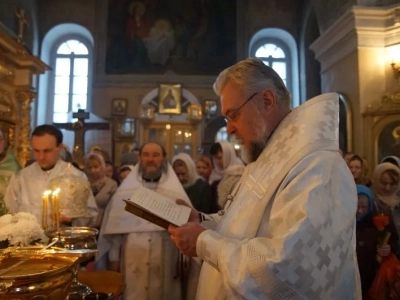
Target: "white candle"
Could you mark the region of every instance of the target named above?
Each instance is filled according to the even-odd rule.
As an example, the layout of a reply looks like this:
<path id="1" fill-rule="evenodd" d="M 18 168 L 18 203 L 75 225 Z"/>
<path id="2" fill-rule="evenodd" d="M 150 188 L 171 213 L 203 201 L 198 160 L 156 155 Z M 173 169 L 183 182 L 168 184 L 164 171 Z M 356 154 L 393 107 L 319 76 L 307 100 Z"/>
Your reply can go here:
<path id="1" fill-rule="evenodd" d="M 42 226 L 44 230 L 47 229 L 48 211 L 48 205 L 49 199 L 51 192 L 50 190 L 46 190 L 43 194 L 42 199 Z"/>
<path id="2" fill-rule="evenodd" d="M 56 190 L 52 192 L 52 198 L 54 213 L 55 213 L 54 217 L 56 224 L 57 232 L 61 231 L 60 230 L 60 222 L 59 205 L 59 201 L 58 196 L 60 189 L 61 188 L 57 188 Z"/>

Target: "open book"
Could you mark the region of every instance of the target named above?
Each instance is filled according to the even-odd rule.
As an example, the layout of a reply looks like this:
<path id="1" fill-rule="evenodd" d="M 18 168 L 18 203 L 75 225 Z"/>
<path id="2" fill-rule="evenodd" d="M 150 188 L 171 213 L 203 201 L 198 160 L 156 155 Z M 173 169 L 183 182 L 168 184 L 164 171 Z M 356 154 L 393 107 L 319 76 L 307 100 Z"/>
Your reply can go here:
<path id="1" fill-rule="evenodd" d="M 180 226 L 188 222 L 191 211 L 191 208 L 181 205 L 176 204 L 175 201 L 144 187 L 138 187 L 129 200 L 124 200 L 126 204 L 125 210 L 135 215 L 161 227 L 167 229 L 170 224 L 177 226 Z"/>

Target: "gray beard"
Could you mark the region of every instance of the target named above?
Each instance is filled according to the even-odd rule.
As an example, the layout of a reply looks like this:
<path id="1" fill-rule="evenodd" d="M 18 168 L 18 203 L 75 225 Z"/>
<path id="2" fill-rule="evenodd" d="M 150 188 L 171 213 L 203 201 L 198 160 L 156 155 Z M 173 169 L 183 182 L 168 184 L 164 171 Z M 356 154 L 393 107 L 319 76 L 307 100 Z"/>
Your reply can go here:
<path id="1" fill-rule="evenodd" d="M 269 134 L 267 137 L 251 142 L 248 148 L 244 148 L 242 151 L 241 157 L 243 161 L 247 164 L 251 163 L 256 161 L 262 152 L 265 148 L 267 144 L 269 139 Z"/>
<path id="2" fill-rule="evenodd" d="M 168 164 L 166 160 L 164 160 L 164 161 L 159 168 L 153 171 L 150 171 L 143 167 L 143 166 L 140 162 L 139 164 L 139 168 L 138 170 L 141 175 L 142 178 L 147 178 L 145 179 L 153 180 L 158 178 L 161 177 L 162 173 L 163 173 L 167 174 L 168 166 Z"/>

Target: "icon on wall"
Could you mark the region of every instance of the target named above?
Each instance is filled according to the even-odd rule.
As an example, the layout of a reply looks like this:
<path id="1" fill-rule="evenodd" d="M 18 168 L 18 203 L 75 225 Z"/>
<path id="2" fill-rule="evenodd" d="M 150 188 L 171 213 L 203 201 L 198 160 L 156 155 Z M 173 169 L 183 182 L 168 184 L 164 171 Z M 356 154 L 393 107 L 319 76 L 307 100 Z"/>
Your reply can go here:
<path id="1" fill-rule="evenodd" d="M 112 115 L 114 115 L 125 116 L 127 112 L 127 99 L 119 98 L 114 98 L 112 101 Z"/>
<path id="2" fill-rule="evenodd" d="M 161 114 L 181 114 L 181 84 L 161 84 L 159 87 L 159 107 L 158 112 Z"/>
<path id="3" fill-rule="evenodd" d="M 213 115 L 217 113 L 217 109 L 218 109 L 217 105 L 217 101 L 215 100 L 205 100 L 204 110 L 206 114 L 208 114 Z"/>
<path id="4" fill-rule="evenodd" d="M 188 106 L 187 113 L 187 119 L 191 121 L 201 121 L 202 117 L 202 109 L 200 104 L 192 104 Z"/>

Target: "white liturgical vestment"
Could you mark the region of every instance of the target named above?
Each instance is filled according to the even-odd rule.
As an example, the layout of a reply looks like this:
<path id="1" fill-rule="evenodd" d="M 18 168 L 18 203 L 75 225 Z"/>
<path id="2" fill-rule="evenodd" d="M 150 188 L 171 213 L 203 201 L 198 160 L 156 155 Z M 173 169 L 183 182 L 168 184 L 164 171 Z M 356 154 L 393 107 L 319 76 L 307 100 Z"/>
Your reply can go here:
<path id="1" fill-rule="evenodd" d="M 207 230 L 201 233 L 197 241 L 197 255 L 204 260 L 201 272 L 197 294 L 198 300 L 221 299 L 271 299 L 276 300 L 313 299 L 346 300 L 361 299 L 359 276 L 355 248 L 355 219 L 357 204 L 357 194 L 354 180 L 344 160 L 338 153 L 338 124 L 339 114 L 338 95 L 334 93 L 319 96 L 308 101 L 291 112 L 277 127 L 265 148 L 257 160 L 246 167 L 238 190 L 230 206 L 223 217 L 217 220 L 217 216 L 210 216 L 217 222 L 215 231 Z"/>
<path id="2" fill-rule="evenodd" d="M 53 169 L 44 172 L 36 162 L 22 169 L 12 177 L 6 191 L 4 201 L 10 213 L 25 212 L 35 215 L 38 221 L 41 222 L 42 218 L 42 209 L 43 205 L 42 198 L 44 192 L 48 189 L 48 185 L 50 181 L 58 177 L 65 176 L 69 174 L 86 179 L 87 179 L 86 175 L 81 171 L 59 159 Z M 94 222 L 97 216 L 97 206 L 93 194 L 90 192 L 87 204 L 87 212 L 86 216 L 73 219 L 72 224 L 74 226 L 91 226 Z"/>
<path id="3" fill-rule="evenodd" d="M 145 182 L 141 177 L 138 164 L 121 184 L 108 205 L 106 209 L 98 243 L 99 254 L 96 259 L 96 267 L 99 269 L 103 268 L 110 253 L 110 261 L 120 261 L 125 284 L 124 300 L 146 299 L 155 300 L 170 300 L 181 299 L 182 286 L 177 270 L 177 266 L 179 251 L 172 242 L 168 232 L 164 229 L 126 211 L 124 199 L 128 199 L 132 196 L 134 189 L 143 186 L 172 199 L 182 199 L 190 202 L 181 184 L 178 180 L 172 168 L 168 166 L 167 174 L 163 173 L 158 182 Z M 189 278 L 188 289 L 188 294 L 194 294 L 197 287 L 198 272 L 196 278 Z M 118 246 L 122 248 L 120 258 Z M 192 260 L 193 265 L 199 261 Z M 196 279 L 196 285 L 192 284 Z"/>

